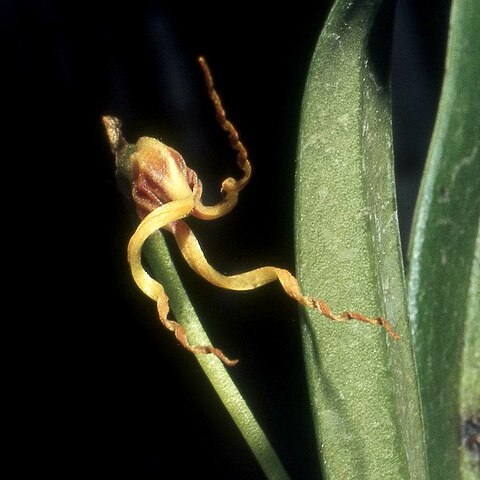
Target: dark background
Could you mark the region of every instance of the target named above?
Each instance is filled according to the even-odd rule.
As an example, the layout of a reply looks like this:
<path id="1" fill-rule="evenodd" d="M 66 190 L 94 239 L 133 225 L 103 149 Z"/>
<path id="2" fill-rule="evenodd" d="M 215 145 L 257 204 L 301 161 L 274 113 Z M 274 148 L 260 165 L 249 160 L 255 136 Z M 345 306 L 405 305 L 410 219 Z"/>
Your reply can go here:
<path id="1" fill-rule="evenodd" d="M 18 153 L 7 162 L 14 168 L 19 197 L 26 198 L 41 226 L 29 231 L 30 256 L 40 259 L 38 270 L 30 271 L 36 289 L 42 289 L 41 302 L 27 302 L 19 307 L 20 318 L 42 317 L 42 333 L 48 338 L 28 367 L 32 378 L 26 407 L 32 419 L 18 445 L 21 452 L 44 448 L 36 472 L 59 471 L 64 479 L 78 474 L 148 478 L 203 476 L 234 479 L 263 479 L 261 471 L 196 363 L 157 322 L 155 305 L 134 287 L 126 262 L 126 245 L 134 227 L 125 203 L 116 189 L 112 159 L 100 121 L 101 114 L 109 113 L 123 118 L 125 135 L 132 143 L 141 135 L 156 136 L 178 150 L 201 177 L 208 200 L 217 201 L 220 180 L 238 173 L 231 150 L 215 121 L 195 59 L 200 53 L 207 58 L 229 114 L 249 149 L 255 173 L 236 210 L 217 222 L 191 222 L 211 262 L 225 273 L 271 264 L 294 270 L 293 213 L 294 164 L 301 100 L 309 61 L 319 32 L 332 2 L 328 0 L 259 8 L 258 2 L 225 3 L 219 6 L 168 1 L 140 0 L 124 5 L 111 1 L 88 2 L 0 1 L 5 104 L 13 105 L 11 143 Z M 294 479 L 319 478 L 304 374 L 296 306 L 275 284 L 247 293 L 226 292 L 198 280 L 180 261 L 178 265 L 193 301 L 215 345 L 242 362 L 230 371 Z M 413 207 L 435 113 L 441 83 L 449 1 L 398 1 L 394 32 L 392 76 L 395 150 L 402 240 L 406 246 Z M 24 464 L 32 463 L 30 454 L 24 453 Z"/>

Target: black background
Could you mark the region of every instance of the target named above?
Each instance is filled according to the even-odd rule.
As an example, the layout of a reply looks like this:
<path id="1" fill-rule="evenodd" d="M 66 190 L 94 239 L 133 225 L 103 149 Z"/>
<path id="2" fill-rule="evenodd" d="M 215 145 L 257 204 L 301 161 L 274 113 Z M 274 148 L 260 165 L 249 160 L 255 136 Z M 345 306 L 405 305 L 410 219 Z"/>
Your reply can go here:
<path id="1" fill-rule="evenodd" d="M 28 270 L 39 299 L 18 306 L 20 320 L 41 318 L 42 346 L 28 364 L 29 377 L 25 407 L 30 416 L 17 447 L 24 454 L 19 469 L 32 464 L 30 450 L 44 450 L 35 466 L 37 472 L 59 471 L 64 479 L 82 472 L 87 476 L 146 478 L 203 476 L 235 479 L 263 479 L 261 471 L 191 355 L 181 349 L 156 320 L 155 305 L 133 286 L 126 263 L 126 245 L 134 226 L 115 184 L 113 162 L 100 121 L 101 114 L 110 113 L 123 119 L 125 137 L 133 143 L 141 134 L 155 136 L 177 149 L 202 179 L 208 200 L 218 201 L 219 182 L 228 175 L 238 174 L 228 143 L 216 123 L 195 58 L 201 53 L 207 58 L 228 112 L 248 147 L 255 174 L 234 212 L 215 222 L 191 222 L 212 264 L 225 273 L 271 264 L 294 270 L 293 215 L 294 160 L 303 87 L 311 54 L 332 1 L 305 2 L 261 8 L 257 1 L 218 5 L 139 0 L 123 5 L 113 1 L 65 2 L 45 1 L 1 1 L 3 59 L 4 103 L 14 107 L 8 141 L 16 150 L 7 163 L 21 198 L 26 200 L 38 224 L 27 232 L 27 258 L 39 260 L 37 268 Z M 296 307 L 275 284 L 247 293 L 226 292 L 200 281 L 179 261 L 179 270 L 213 342 L 241 363 L 230 371 L 294 479 L 319 478 L 302 358 Z M 413 205 L 433 123 L 442 74 L 449 1 L 398 1 L 394 35 L 392 72 L 394 131 L 402 238 L 406 245 Z M 15 196 L 8 209 L 22 212 Z"/>

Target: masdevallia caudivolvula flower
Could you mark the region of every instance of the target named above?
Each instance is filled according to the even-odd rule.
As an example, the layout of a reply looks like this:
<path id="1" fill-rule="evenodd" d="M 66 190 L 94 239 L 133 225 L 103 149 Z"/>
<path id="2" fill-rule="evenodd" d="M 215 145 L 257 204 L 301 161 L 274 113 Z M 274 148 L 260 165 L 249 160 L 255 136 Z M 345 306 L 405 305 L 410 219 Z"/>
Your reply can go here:
<path id="1" fill-rule="evenodd" d="M 239 180 L 229 177 L 221 183 L 223 198 L 218 204 L 211 206 L 204 205 L 202 198 L 202 184 L 196 173 L 187 166 L 182 156 L 175 150 L 155 138 L 141 137 L 135 145 L 129 145 L 122 136 L 120 120 L 112 116 L 104 116 L 103 120 L 112 150 L 118 163 L 126 163 L 131 181 L 129 188 L 141 221 L 130 240 L 128 247 L 128 258 L 134 280 L 140 289 L 156 303 L 160 320 L 167 329 L 173 332 L 183 347 L 196 354 L 214 354 L 227 365 L 232 366 L 238 362 L 227 358 L 220 349 L 210 346 L 191 346 L 184 328 L 175 321 L 168 318 L 169 312 L 168 298 L 162 285 L 148 274 L 142 265 L 141 254 L 143 245 L 149 236 L 159 229 L 172 233 L 183 256 L 192 269 L 212 284 L 230 290 L 251 290 L 271 282 L 278 280 L 286 293 L 300 304 L 319 310 L 327 318 L 340 322 L 354 320 L 383 326 L 391 337 L 398 338 L 388 321 L 381 317 L 372 318 L 356 312 L 347 311 L 336 315 L 324 301 L 303 295 L 296 278 L 287 270 L 271 266 L 262 267 L 236 275 L 226 276 L 215 270 L 206 259 L 199 243 L 184 219 L 190 215 L 203 220 L 214 220 L 230 212 L 236 205 L 240 192 L 247 184 L 251 176 L 251 167 L 246 150 L 234 126 L 227 118 L 219 96 L 214 88 L 212 76 L 204 59 L 200 57 L 199 62 L 204 74 L 208 92 L 215 108 L 218 122 L 228 134 L 231 146 L 237 152 L 237 164 L 244 174 Z"/>

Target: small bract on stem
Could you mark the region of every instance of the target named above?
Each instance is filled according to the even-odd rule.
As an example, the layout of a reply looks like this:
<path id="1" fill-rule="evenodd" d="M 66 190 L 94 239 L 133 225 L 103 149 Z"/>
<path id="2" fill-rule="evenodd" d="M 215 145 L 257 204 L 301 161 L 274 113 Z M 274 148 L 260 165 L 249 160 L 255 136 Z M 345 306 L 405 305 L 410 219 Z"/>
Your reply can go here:
<path id="1" fill-rule="evenodd" d="M 140 289 L 156 303 L 161 323 L 172 332 L 183 347 L 196 354 L 213 354 L 230 367 L 239 362 L 225 356 L 221 350 L 212 346 L 192 346 L 189 342 L 184 328 L 177 322 L 168 318 L 169 312 L 168 298 L 162 285 L 148 274 L 142 265 L 141 256 L 142 248 L 148 237 L 161 228 L 172 233 L 183 256 L 192 269 L 212 284 L 226 289 L 237 290 L 252 290 L 271 282 L 278 280 L 286 293 L 300 304 L 319 310 L 325 317 L 338 322 L 353 320 L 383 326 L 392 338 L 399 339 L 389 322 L 382 317 L 369 317 L 356 312 L 346 311 L 340 314 L 334 314 L 326 302 L 303 295 L 297 280 L 288 270 L 272 266 L 262 267 L 236 275 L 228 276 L 221 274 L 209 264 L 193 232 L 183 219 L 189 215 L 204 220 L 214 220 L 230 212 L 237 204 L 239 193 L 247 184 L 251 176 L 251 167 L 246 149 L 240 139 L 237 130 L 227 118 L 219 96 L 214 87 L 212 76 L 204 58 L 200 56 L 199 63 L 203 71 L 208 93 L 215 108 L 217 120 L 222 128 L 227 132 L 231 146 L 237 153 L 237 164 L 244 174 L 239 180 L 229 177 L 221 183 L 222 200 L 218 204 L 210 206 L 204 205 L 202 199 L 202 184 L 196 173 L 188 167 L 180 154 L 172 148 L 154 138 L 142 137 L 138 140 L 134 149 L 130 152 L 121 132 L 121 121 L 115 117 L 104 115 L 103 120 L 112 150 L 117 160 L 117 167 L 127 154 L 131 180 L 131 193 L 139 216 L 142 220 L 130 240 L 128 247 L 128 258 L 134 280 Z"/>

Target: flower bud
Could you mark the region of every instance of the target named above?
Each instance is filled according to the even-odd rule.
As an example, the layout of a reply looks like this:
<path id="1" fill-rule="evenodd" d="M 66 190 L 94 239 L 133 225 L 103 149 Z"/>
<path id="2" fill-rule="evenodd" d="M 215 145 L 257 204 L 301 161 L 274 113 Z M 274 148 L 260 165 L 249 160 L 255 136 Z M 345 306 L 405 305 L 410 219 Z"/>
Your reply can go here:
<path id="1" fill-rule="evenodd" d="M 197 174 L 187 167 L 183 158 L 178 152 L 156 139 L 148 137 L 143 137 L 138 140 L 135 151 L 131 157 L 132 178 L 133 182 L 132 195 L 136 205 L 140 219 L 156 208 L 174 200 L 183 199 L 194 194 L 193 190 L 198 183 Z"/>

